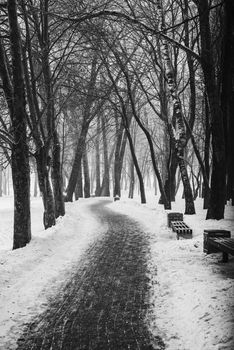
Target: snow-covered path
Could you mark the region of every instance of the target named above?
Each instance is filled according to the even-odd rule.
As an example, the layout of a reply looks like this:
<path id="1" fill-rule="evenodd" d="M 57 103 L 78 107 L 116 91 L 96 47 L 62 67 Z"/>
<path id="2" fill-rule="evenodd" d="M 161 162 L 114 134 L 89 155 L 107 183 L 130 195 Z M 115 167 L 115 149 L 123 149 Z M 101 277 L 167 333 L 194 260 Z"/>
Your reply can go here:
<path id="1" fill-rule="evenodd" d="M 106 202 L 99 202 L 91 206 L 92 214 L 98 217 L 108 229 L 101 239 L 92 244 L 72 272 L 72 277 L 68 282 L 49 303 L 47 310 L 29 324 L 20 339 L 18 349 L 29 350 L 35 348 L 39 350 L 106 349 L 116 350 L 125 349 L 135 350 L 140 349 L 165 349 L 163 342 L 158 336 L 152 337 L 145 322 L 146 314 L 149 304 L 149 287 L 148 266 L 147 262 L 149 251 L 149 244 L 148 237 L 137 222 L 122 214 L 116 213 L 105 207 Z"/>
<path id="2" fill-rule="evenodd" d="M 61 286 L 65 284 L 73 269 L 81 257 L 83 253 L 92 242 L 100 238 L 105 230 L 96 219 L 92 217 L 89 208 L 89 202 L 67 204 L 67 214 L 63 219 L 59 219 L 56 226 L 45 231 L 34 230 L 32 242 L 24 248 L 13 251 L 10 250 L 0 251 L 0 350 L 16 349 L 16 341 L 22 332 L 24 325 L 29 322 L 31 318 L 45 310 L 49 298 L 53 297 Z M 37 212 L 40 220 L 42 216 L 41 202 L 39 199 Z"/>
<path id="3" fill-rule="evenodd" d="M 148 265 L 151 302 L 151 307 L 146 319 L 152 334 L 160 334 L 166 345 L 167 350 L 219 350 L 223 349 L 234 350 L 234 258 L 231 256 L 229 264 L 220 264 L 218 254 L 206 256 L 203 252 L 203 229 L 208 228 L 218 228 L 229 229 L 234 236 L 234 212 L 231 206 L 227 206 L 224 220 L 217 221 L 211 220 L 205 222 L 205 214 L 199 202 L 196 203 L 197 214 L 193 216 L 186 216 L 185 220 L 193 230 L 193 239 L 177 241 L 167 224 L 167 214 L 162 207 L 156 204 L 158 199 L 152 196 L 153 201 L 149 200 L 147 205 L 141 205 L 138 199 L 134 200 L 122 199 L 118 202 L 111 202 L 108 206 L 119 213 L 123 213 L 133 218 L 141 224 L 149 238 L 150 250 Z M 84 251 L 97 240 L 102 239 L 107 227 L 94 217 L 90 211 L 90 205 L 106 199 L 93 198 L 86 200 L 81 200 L 67 205 L 65 217 L 58 220 L 57 226 L 46 231 L 42 230 L 41 219 L 42 211 L 40 199 L 33 200 L 33 238 L 31 243 L 24 248 L 14 251 L 10 250 L 12 238 L 11 233 L 12 199 L 4 198 L 0 200 L 0 213 L 1 217 L 0 238 L 0 350 L 16 349 L 16 341 L 25 326 L 32 318 L 46 309 L 48 302 L 66 282 L 71 275 L 70 271 L 78 264 Z M 183 211 L 182 203 L 177 202 L 172 211 Z"/>
<path id="4" fill-rule="evenodd" d="M 149 261 L 149 268 L 151 276 L 151 303 L 152 309 L 148 316 L 148 323 L 152 333 L 158 334 L 159 330 L 168 350 L 234 350 L 234 257 L 230 257 L 229 264 L 220 263 L 221 258 L 220 254 L 207 255 L 203 253 L 203 229 L 226 229 L 231 231 L 232 237 L 234 237 L 234 207 L 226 207 L 226 219 L 218 221 L 214 220 L 205 221 L 205 212 L 202 208 L 202 200 L 196 203 L 197 214 L 189 216 L 185 214 L 184 219 L 193 230 L 193 238 L 186 240 L 177 240 L 174 232 L 167 227 L 167 215 L 162 206 L 155 207 L 155 197 L 152 202 L 146 205 L 124 200 L 117 204 L 111 205 L 112 209 L 125 213 L 141 222 L 150 233 L 151 241 L 151 257 Z M 183 212 L 183 201 L 173 205 L 172 211 L 178 211 Z"/>

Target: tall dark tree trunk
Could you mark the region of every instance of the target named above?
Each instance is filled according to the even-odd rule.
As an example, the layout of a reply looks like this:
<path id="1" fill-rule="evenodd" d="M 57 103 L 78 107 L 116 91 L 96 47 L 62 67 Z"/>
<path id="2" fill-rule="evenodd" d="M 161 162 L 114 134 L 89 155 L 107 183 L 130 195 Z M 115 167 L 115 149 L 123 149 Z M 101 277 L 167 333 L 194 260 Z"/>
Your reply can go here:
<path id="1" fill-rule="evenodd" d="M 144 183 L 142 175 L 140 169 L 135 152 L 133 141 L 130 133 L 128 127 L 125 128 L 129 144 L 130 150 L 131 152 L 132 160 L 134 164 L 138 178 L 140 191 L 141 201 L 142 204 L 146 203 L 146 199 L 145 192 Z"/>
<path id="2" fill-rule="evenodd" d="M 2 167 L 0 164 L 0 197 L 2 197 L 3 193 L 3 189 L 2 191 L 3 185 L 3 180 L 2 182 L 3 177 L 2 174 L 3 174 Z"/>
<path id="3" fill-rule="evenodd" d="M 213 151 L 212 156 L 212 163 L 211 186 L 209 206 L 206 218 L 209 219 L 216 219 L 218 220 L 224 218 L 224 212 L 226 197 L 226 161 L 225 152 L 224 129 L 223 114 L 220 105 L 220 101 L 217 83 L 216 80 L 216 71 L 213 54 L 211 38 L 211 34 L 209 18 L 210 9 L 208 0 L 199 0 L 195 2 L 197 4 L 199 15 L 201 45 L 201 62 L 208 99 L 211 118 L 212 148 Z"/>
<path id="4" fill-rule="evenodd" d="M 207 99 L 205 96 L 205 136 L 204 155 L 204 160 L 205 172 L 208 180 L 209 182 L 210 170 L 210 135 L 211 137 L 210 124 L 209 111 Z M 203 184 L 203 196 L 204 200 L 203 205 L 203 209 L 208 209 L 209 205 L 210 190 L 208 186 L 204 183 Z"/>
<path id="5" fill-rule="evenodd" d="M 10 33 L 10 41 L 12 60 L 13 89 L 12 100 L 10 103 L 12 108 L 10 111 L 11 115 L 12 129 L 14 140 L 11 157 L 12 161 L 12 174 L 14 193 L 14 226 L 13 249 L 24 247 L 31 239 L 31 226 L 30 203 L 30 179 L 29 156 L 29 151 L 27 141 L 26 123 L 27 119 L 26 109 L 25 90 L 23 75 L 21 42 L 20 33 L 18 25 L 17 12 L 17 4 L 15 0 L 8 0 L 7 5 Z"/>
<path id="6" fill-rule="evenodd" d="M 121 197 L 121 187 L 120 185 L 121 175 L 120 162 L 120 152 L 121 144 L 123 133 L 121 129 L 119 128 L 116 133 L 117 133 L 117 137 L 115 149 L 114 169 L 114 188 L 113 195 L 114 197 L 117 196 Z"/>
<path id="7" fill-rule="evenodd" d="M 90 196 L 90 181 L 89 168 L 87 152 L 86 147 L 85 147 L 82 159 L 83 159 L 83 163 L 84 177 L 84 196 L 85 198 L 89 198 Z"/>
<path id="8" fill-rule="evenodd" d="M 132 160 L 130 162 L 129 172 L 130 170 L 130 177 L 129 181 L 130 181 L 129 187 L 129 191 L 128 198 L 132 199 L 134 195 L 135 180 L 134 169 L 134 164 Z"/>
<path id="9" fill-rule="evenodd" d="M 178 161 L 176 153 L 174 147 L 173 147 L 171 151 L 170 170 L 169 168 L 170 176 L 170 189 L 171 201 L 174 202 L 175 202 L 176 194 L 176 173 L 178 166 Z"/>
<path id="10" fill-rule="evenodd" d="M 81 166 L 78 170 L 77 181 L 75 189 L 75 200 L 78 200 L 79 198 L 83 198 L 84 194 L 83 196 L 83 183 L 82 172 L 82 168 Z"/>
<path id="11" fill-rule="evenodd" d="M 103 116 L 101 120 L 102 124 L 102 128 L 103 144 L 103 151 L 104 167 L 104 171 L 102 184 L 101 189 L 101 196 L 110 196 L 110 181 L 109 168 L 108 149 L 106 133 L 106 126 L 105 117 Z"/>
<path id="12" fill-rule="evenodd" d="M 171 144 L 170 139 L 168 143 L 168 128 L 164 126 L 164 134 L 163 141 L 164 145 L 163 154 L 161 158 L 162 166 L 162 172 L 161 170 L 162 177 L 164 184 L 164 190 L 169 203 L 171 203 L 171 175 L 170 171 L 171 155 Z M 161 195 L 159 199 L 159 204 L 163 204 L 163 199 Z M 170 207 L 167 209 L 171 209 L 171 205 Z"/>
<path id="13" fill-rule="evenodd" d="M 88 131 L 89 123 L 84 120 L 82 126 L 81 132 L 78 141 L 76 149 L 75 156 L 68 184 L 67 188 L 67 192 L 65 200 L 68 202 L 72 202 L 73 197 L 73 193 L 74 193 L 78 177 L 79 169 L 81 169 L 81 162 L 83 154 L 84 148 L 85 150 L 85 145 L 87 133 Z"/>
<path id="14" fill-rule="evenodd" d="M 182 181 L 184 189 L 185 205 L 185 214 L 194 214 L 195 210 L 194 209 L 194 201 L 193 194 L 189 180 L 189 179 L 186 166 L 185 167 L 184 156 L 183 152 L 181 149 L 180 154 L 178 154 L 178 162 L 180 170 L 181 176 Z"/>
<path id="15" fill-rule="evenodd" d="M 222 49 L 221 72 L 221 107 L 223 112 L 226 144 L 227 172 L 227 188 L 226 199 L 231 201 L 234 206 L 234 170 L 233 161 L 234 139 L 233 135 L 234 135 L 234 77 L 234 20 L 233 22 L 234 14 L 234 2 L 231 0 L 226 0 L 224 4 L 224 21 L 223 42 Z"/>
<path id="16" fill-rule="evenodd" d="M 192 56 L 187 52 L 186 54 L 187 58 L 187 62 L 189 71 L 189 75 L 190 97 L 190 109 L 189 122 L 184 118 L 187 128 L 187 138 L 190 138 L 198 161 L 200 165 L 201 171 L 203 175 L 204 185 L 203 183 L 205 196 L 204 199 L 204 205 L 208 205 L 210 189 L 209 184 L 209 169 L 207 169 L 203 161 L 193 135 L 193 128 L 195 120 L 196 114 L 196 90 L 195 69 L 194 60 Z M 185 31 L 185 43 L 188 48 L 190 45 L 189 24 L 186 20 L 184 25 Z M 188 0 L 186 0 L 185 5 L 183 10 L 185 20 L 189 15 L 189 5 Z"/>
<path id="17" fill-rule="evenodd" d="M 101 184 L 100 167 L 100 117 L 98 114 L 97 119 L 97 134 L 95 142 L 95 156 L 96 178 L 96 183 L 95 196 L 99 197 L 101 194 Z"/>
<path id="18" fill-rule="evenodd" d="M 52 157 L 51 177 L 53 186 L 53 192 L 55 204 L 55 217 L 57 218 L 60 216 L 64 216 L 65 214 L 65 208 L 63 192 L 62 172 L 61 159 L 60 161 L 61 149 L 57 131 L 55 130 L 54 129 L 53 136 Z"/>
<path id="19" fill-rule="evenodd" d="M 122 120 L 119 127 L 117 131 L 117 137 L 115 150 L 114 171 L 114 186 L 113 197 L 117 196 L 121 197 L 121 177 L 122 171 L 123 161 L 126 145 L 127 138 L 126 133 L 124 130 L 124 126 Z"/>
<path id="20" fill-rule="evenodd" d="M 43 220 L 44 225 L 45 229 L 46 229 L 53 226 L 56 222 L 55 217 L 55 207 L 54 198 L 51 186 L 49 177 L 50 159 L 48 156 L 47 151 L 45 147 L 41 147 L 34 155 L 36 160 L 37 167 L 38 181 L 39 187 L 43 202 L 44 209 Z"/>

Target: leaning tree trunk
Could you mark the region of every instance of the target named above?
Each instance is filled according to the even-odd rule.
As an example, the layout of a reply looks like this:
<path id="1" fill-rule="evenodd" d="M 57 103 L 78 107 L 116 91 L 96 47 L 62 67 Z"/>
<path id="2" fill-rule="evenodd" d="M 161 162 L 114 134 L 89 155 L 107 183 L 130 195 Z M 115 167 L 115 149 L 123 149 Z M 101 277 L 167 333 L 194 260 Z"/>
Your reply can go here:
<path id="1" fill-rule="evenodd" d="M 68 202 L 72 202 L 73 197 L 73 193 L 74 193 L 78 177 L 79 170 L 81 167 L 81 162 L 85 146 L 86 138 L 89 126 L 89 122 L 88 122 L 84 120 L 82 126 L 81 132 L 78 141 L 76 149 L 75 156 L 68 184 L 67 188 L 67 192 L 65 200 Z"/>
<path id="2" fill-rule="evenodd" d="M 30 179 L 29 156 L 29 150 L 27 142 L 26 123 L 27 118 L 24 81 L 23 74 L 21 41 L 17 15 L 17 4 L 15 0 L 8 0 L 7 5 L 10 33 L 10 43 L 12 59 L 13 90 L 12 99 L 11 121 L 12 123 L 11 127 L 14 139 L 14 142 L 12 146 L 12 174 L 14 193 L 14 226 L 13 249 L 24 247 L 31 239 L 31 226 L 30 203 Z"/>
<path id="3" fill-rule="evenodd" d="M 55 218 L 55 206 L 53 194 L 49 178 L 49 170 L 50 166 L 49 162 L 49 158 L 47 154 L 47 151 L 45 147 L 41 147 L 34 155 L 35 157 L 37 166 L 38 182 L 39 187 L 43 202 L 44 210 L 43 217 L 43 221 L 45 229 L 46 229 L 53 226 L 56 222 Z"/>
<path id="4" fill-rule="evenodd" d="M 160 190 L 164 205 L 165 209 L 169 209 L 171 208 L 171 204 L 168 200 L 165 193 L 163 184 L 159 170 L 157 165 L 156 160 L 152 139 L 150 134 L 146 127 L 144 126 L 139 117 L 136 108 L 134 94 L 132 90 L 131 81 L 130 77 L 126 68 L 117 52 L 115 52 L 115 56 L 119 64 L 124 75 L 126 80 L 127 90 L 133 115 L 137 123 L 144 133 L 146 137 L 149 144 L 150 152 L 153 166 L 155 173 L 157 177 Z M 127 117 L 125 117 L 125 123 L 127 123 Z M 126 127 L 126 131 L 127 133 L 127 129 Z M 142 177 L 141 171 L 140 173 L 141 175 Z M 128 131 L 129 133 L 129 128 Z M 141 183 L 140 186 L 141 188 Z"/>
<path id="5" fill-rule="evenodd" d="M 185 214 L 193 214 L 195 213 L 194 206 L 194 201 L 192 189 L 190 184 L 186 166 L 185 166 L 183 150 L 182 151 L 181 149 L 180 154 L 177 154 L 181 177 L 184 189 L 185 205 Z"/>
<path id="6" fill-rule="evenodd" d="M 106 66 L 108 73 L 110 79 L 114 87 L 116 93 L 121 103 L 122 107 L 122 114 L 124 126 L 126 133 L 127 138 L 129 142 L 129 145 L 132 157 L 136 171 L 138 177 L 140 190 L 141 199 L 141 203 L 146 203 L 146 199 L 143 179 L 138 162 L 136 156 L 134 146 L 131 135 L 129 129 L 129 124 L 128 119 L 127 112 L 124 100 L 119 91 L 117 87 L 116 82 L 113 78 L 108 67 L 109 66 Z M 118 56 L 116 54 L 117 59 L 121 65 L 121 61 L 120 61 Z M 125 72 L 124 68 L 123 70 L 122 68 L 123 73 Z"/>
<path id="7" fill-rule="evenodd" d="M 144 204 L 146 203 L 146 199 L 144 183 L 142 175 L 138 162 L 136 155 L 135 150 L 134 144 L 129 130 L 129 120 L 132 120 L 128 118 L 126 108 L 124 104 L 122 99 L 121 98 L 123 113 L 123 121 L 127 139 L 128 139 L 130 151 L 131 153 L 133 163 L 136 170 L 137 175 L 139 183 L 140 193 L 141 199 L 141 203 Z"/>
<path id="8" fill-rule="evenodd" d="M 135 180 L 134 171 L 134 164 L 132 160 L 130 162 L 130 178 L 129 191 L 128 198 L 132 199 L 134 195 Z"/>
<path id="9" fill-rule="evenodd" d="M 126 145 L 127 138 L 126 133 L 124 130 L 124 126 L 122 120 L 117 131 L 117 137 L 115 149 L 114 171 L 114 186 L 113 197 L 117 196 L 121 197 L 121 177 L 122 171 L 123 161 Z"/>
<path id="10" fill-rule="evenodd" d="M 131 104 L 133 114 L 136 121 L 139 126 L 145 135 L 148 142 L 150 151 L 153 168 L 155 172 L 155 174 L 157 178 L 160 191 L 164 206 L 165 209 L 171 209 L 171 204 L 166 195 L 161 177 L 157 164 L 156 159 L 153 142 L 151 136 L 149 132 L 143 124 L 140 119 L 138 115 L 135 107 L 135 103 L 132 95 L 131 86 L 130 80 L 128 75 L 124 69 L 124 71 L 127 83 L 128 92 Z"/>
<path id="11" fill-rule="evenodd" d="M 78 200 L 79 198 L 83 198 L 84 194 L 83 196 L 83 183 L 82 172 L 82 168 L 81 166 L 78 170 L 77 181 L 75 189 L 75 200 Z"/>
<path id="12" fill-rule="evenodd" d="M 95 89 L 96 80 L 98 72 L 97 67 L 98 55 L 96 51 L 93 57 L 90 76 L 90 80 L 88 85 L 88 89 L 85 103 L 84 108 L 83 120 L 80 134 L 75 154 L 75 158 L 73 164 L 67 188 L 67 194 L 65 200 L 71 202 L 72 200 L 74 191 L 76 186 L 78 173 L 81 166 L 81 161 L 83 153 L 85 146 L 86 138 L 88 131 L 89 125 L 92 119 L 90 115 L 91 113 L 91 108 L 94 101 Z"/>
<path id="13" fill-rule="evenodd" d="M 129 143 L 131 153 L 133 161 L 136 171 L 138 177 L 139 185 L 140 189 L 141 201 L 142 204 L 146 203 L 146 199 L 145 192 L 144 183 L 143 179 L 138 162 L 136 156 L 134 147 L 132 139 L 130 133 L 128 129 L 126 129 L 126 131 Z"/>

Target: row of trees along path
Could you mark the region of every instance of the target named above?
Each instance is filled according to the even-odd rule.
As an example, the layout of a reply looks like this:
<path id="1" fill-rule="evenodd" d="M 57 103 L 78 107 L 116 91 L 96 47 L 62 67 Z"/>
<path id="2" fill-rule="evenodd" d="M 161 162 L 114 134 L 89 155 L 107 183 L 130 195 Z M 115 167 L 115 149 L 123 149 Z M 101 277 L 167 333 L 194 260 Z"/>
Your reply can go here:
<path id="1" fill-rule="evenodd" d="M 233 137 L 234 31 L 233 25 L 234 5 L 232 0 L 226 0 L 222 2 L 203 0 L 167 1 L 111 1 L 76 2 L 72 0 L 66 5 L 61 1 L 8 0 L 0 4 L 0 75 L 1 79 L 0 114 L 0 186 L 2 187 L 2 173 L 7 165 L 11 167 L 14 196 L 14 249 L 25 246 L 31 239 L 30 188 L 30 168 L 35 169 L 44 209 L 43 222 L 46 229 L 56 224 L 56 219 L 65 214 L 65 201 L 71 201 L 82 196 L 89 197 L 92 192 L 99 196 L 110 196 L 110 188 L 113 188 L 113 196 L 120 196 L 124 177 L 129 188 L 129 196 L 133 197 L 136 176 L 142 203 L 146 202 L 145 181 L 154 178 L 161 196 L 159 203 L 169 210 L 182 181 L 186 215 L 195 213 L 194 201 L 199 191 L 204 198 L 204 207 L 207 211 L 207 219 L 223 219 L 226 201 L 233 200 L 234 176 L 232 156 Z"/>

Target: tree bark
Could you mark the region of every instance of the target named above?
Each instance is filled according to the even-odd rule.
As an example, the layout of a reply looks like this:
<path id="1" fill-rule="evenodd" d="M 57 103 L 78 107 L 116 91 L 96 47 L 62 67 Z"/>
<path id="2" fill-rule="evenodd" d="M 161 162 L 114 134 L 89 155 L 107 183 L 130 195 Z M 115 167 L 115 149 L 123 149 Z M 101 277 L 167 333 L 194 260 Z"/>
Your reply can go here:
<path id="1" fill-rule="evenodd" d="M 55 204 L 55 217 L 57 218 L 60 216 L 64 216 L 65 214 L 65 208 L 63 192 L 62 170 L 61 160 L 60 159 L 61 153 L 61 149 L 58 134 L 56 130 L 57 129 L 54 129 L 53 136 L 52 157 L 51 176 L 53 188 L 53 192 Z"/>
<path id="2" fill-rule="evenodd" d="M 135 180 L 134 171 L 134 164 L 132 160 L 130 162 L 130 168 L 129 166 L 130 173 L 130 177 L 129 181 L 130 181 L 129 187 L 129 191 L 128 198 L 132 199 L 134 195 Z"/>
<path id="3" fill-rule="evenodd" d="M 124 130 L 124 126 L 122 120 L 121 120 L 120 124 L 116 132 L 117 139 L 116 142 L 115 150 L 114 171 L 114 186 L 113 197 L 117 196 L 121 197 L 121 177 L 122 171 L 123 161 L 126 145 L 127 138 L 126 133 Z"/>
<path id="4" fill-rule="evenodd" d="M 47 153 L 47 151 L 45 147 L 41 147 L 34 155 L 36 160 L 37 167 L 38 181 L 39 187 L 43 202 L 44 210 L 43 217 L 43 221 L 45 229 L 54 226 L 56 222 L 55 217 L 55 207 L 54 198 L 49 178 L 50 159 Z"/>
<path id="5" fill-rule="evenodd" d="M 95 158 L 96 176 L 96 183 L 95 196 L 99 197 L 101 194 L 101 183 L 100 166 L 100 117 L 98 114 L 97 119 L 97 132 L 95 144 Z"/>
<path id="6" fill-rule="evenodd" d="M 90 115 L 92 105 L 94 101 L 94 91 L 98 72 L 97 67 L 98 56 L 96 52 L 95 52 L 93 57 L 90 75 L 90 78 L 87 89 L 87 94 L 84 105 L 83 122 L 82 121 L 81 131 L 77 145 L 74 162 L 72 168 L 67 188 L 67 192 L 66 196 L 65 201 L 72 201 L 73 195 L 76 185 L 78 173 L 81 166 L 81 162 L 83 154 L 85 147 L 86 138 L 88 131 L 89 125 L 92 119 Z"/>
<path id="7" fill-rule="evenodd" d="M 204 160 L 205 172 L 208 180 L 209 182 L 210 172 L 210 135 L 211 137 L 210 125 L 209 110 L 208 105 L 207 98 L 205 95 L 205 136 L 204 155 Z M 204 182 L 203 187 L 203 196 L 204 200 L 203 205 L 203 209 L 208 209 L 209 205 L 210 189 Z"/>
<path id="8" fill-rule="evenodd" d="M 233 20 L 234 16 L 234 4 L 232 0 L 227 0 L 224 4 L 224 22 L 223 41 L 222 45 L 221 68 L 221 107 L 223 112 L 224 120 L 225 133 L 226 145 L 227 171 L 227 190 L 226 199 L 231 201 L 234 206 L 234 172 L 233 161 L 234 139 L 234 123 L 233 119 L 234 111 L 234 24 Z"/>
<path id="9" fill-rule="evenodd" d="M 78 171 L 76 187 L 75 188 L 75 200 L 79 200 L 77 199 L 82 198 L 84 197 L 83 192 L 83 184 L 82 171 L 82 167 L 79 167 Z"/>
<path id="10" fill-rule="evenodd" d="M 180 170 L 181 176 L 182 181 L 184 189 L 185 205 L 185 214 L 191 215 L 189 214 L 195 214 L 194 203 L 193 193 L 191 187 L 188 175 L 186 166 L 185 166 L 183 150 L 182 151 L 181 149 L 180 154 L 178 154 L 178 162 Z"/>
<path id="11" fill-rule="evenodd" d="M 225 152 L 224 129 L 223 113 L 220 107 L 220 101 L 216 79 L 216 70 L 213 55 L 210 26 L 209 21 L 209 4 L 207 0 L 197 0 L 195 3 L 197 4 L 199 15 L 201 45 L 201 62 L 208 99 L 211 118 L 212 146 L 213 153 L 212 154 L 212 163 L 211 186 L 209 206 L 207 213 L 206 219 L 216 219 L 218 220 L 224 218 L 224 213 L 226 197 L 226 161 Z"/>
<path id="12" fill-rule="evenodd" d="M 3 180 L 2 182 L 3 177 L 2 174 L 3 174 L 2 167 L 0 164 L 0 197 L 2 197 L 3 193 L 3 189 L 2 191 L 3 185 Z"/>
<path id="13" fill-rule="evenodd" d="M 153 143 L 152 140 L 151 136 L 149 132 L 143 124 L 140 119 L 137 113 L 135 106 L 134 98 L 133 97 L 131 87 L 131 83 L 128 74 L 124 68 L 120 61 L 119 62 L 120 64 L 126 79 L 127 86 L 129 99 L 131 104 L 132 112 L 137 123 L 145 135 L 149 145 L 150 151 L 153 167 L 154 170 L 157 178 L 163 202 L 165 209 L 169 209 L 171 208 L 171 204 L 168 200 L 168 199 L 164 190 L 163 184 L 159 170 L 157 165 L 156 160 Z"/>
<path id="14" fill-rule="evenodd" d="M 85 147 L 82 159 L 83 159 L 83 163 L 84 177 L 84 198 L 89 198 L 90 196 L 90 181 L 89 168 L 87 152 L 86 147 Z"/>
<path id="15" fill-rule="evenodd" d="M 109 167 L 108 150 L 106 132 L 106 126 L 105 117 L 103 116 L 101 120 L 102 126 L 103 145 L 103 151 L 104 167 L 104 171 L 102 184 L 101 189 L 101 196 L 110 196 L 110 182 Z"/>
<path id="16" fill-rule="evenodd" d="M 52 144 L 52 165 L 51 169 L 53 192 L 54 196 L 55 208 L 55 217 L 63 216 L 65 213 L 65 209 L 63 191 L 63 185 L 62 176 L 60 155 L 61 151 L 60 143 L 58 135 L 56 128 L 56 120 L 54 101 L 55 97 L 53 87 L 49 57 L 50 51 L 50 44 L 49 21 L 48 17 L 49 9 L 49 0 L 45 0 L 42 4 L 42 30 L 41 37 L 39 41 L 41 47 L 42 67 L 42 71 L 44 79 L 44 86 L 46 102 L 46 113 L 47 133 L 47 137 L 48 149 Z"/>
<path id="17" fill-rule="evenodd" d="M 180 169 L 183 183 L 184 187 L 185 203 L 185 214 L 195 214 L 195 210 L 191 187 L 183 157 L 184 155 L 184 149 L 186 145 L 187 141 L 185 126 L 181 103 L 178 93 L 178 90 L 176 82 L 176 76 L 175 71 L 172 64 L 169 51 L 168 42 L 164 39 L 162 39 L 162 46 L 164 66 L 166 80 L 173 107 L 173 120 L 175 120 L 175 127 L 170 123 L 170 136 L 174 143 Z M 160 29 L 163 30 L 165 26 L 165 21 L 163 9 L 162 5 L 161 0 L 156 1 L 158 5 L 159 17 Z"/>
<path id="18" fill-rule="evenodd" d="M 140 169 L 135 152 L 133 141 L 127 125 L 125 128 L 127 136 L 129 143 L 132 159 L 135 167 L 138 178 L 140 191 L 141 201 L 142 204 L 146 203 L 146 199 L 145 192 L 144 183 L 142 175 Z"/>
<path id="19" fill-rule="evenodd" d="M 27 118 L 24 81 L 23 76 L 22 57 L 21 40 L 17 15 L 17 4 L 15 0 L 8 0 L 7 4 L 10 33 L 10 41 L 12 60 L 13 91 L 12 96 L 12 100 L 7 106 L 11 105 L 12 109 L 10 109 L 12 126 L 12 130 L 14 138 L 14 142 L 12 146 L 12 152 L 11 156 L 12 162 L 12 174 L 14 193 L 14 226 L 13 249 L 24 247 L 31 239 L 31 225 L 30 202 L 30 179 L 29 156 L 29 150 L 27 142 L 26 122 Z"/>
<path id="20" fill-rule="evenodd" d="M 70 202 L 72 202 L 73 197 L 73 193 L 74 193 L 78 177 L 79 170 L 81 167 L 81 162 L 83 154 L 85 147 L 86 138 L 89 126 L 89 122 L 85 121 L 84 119 L 82 126 L 76 149 L 75 156 L 70 176 L 67 188 L 65 201 Z"/>

